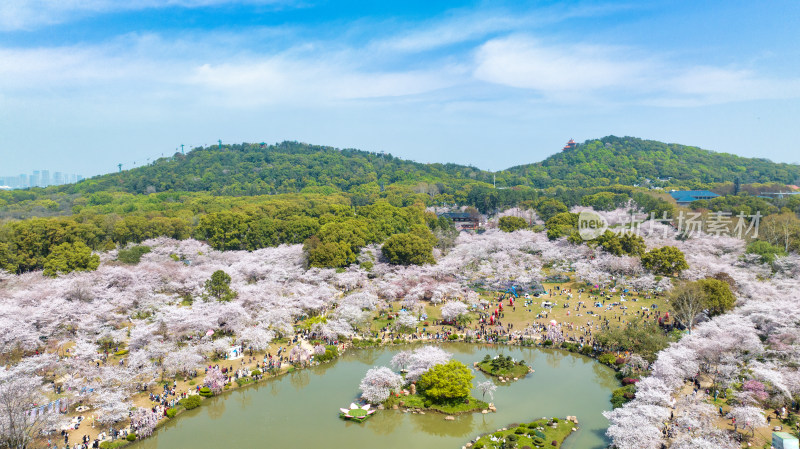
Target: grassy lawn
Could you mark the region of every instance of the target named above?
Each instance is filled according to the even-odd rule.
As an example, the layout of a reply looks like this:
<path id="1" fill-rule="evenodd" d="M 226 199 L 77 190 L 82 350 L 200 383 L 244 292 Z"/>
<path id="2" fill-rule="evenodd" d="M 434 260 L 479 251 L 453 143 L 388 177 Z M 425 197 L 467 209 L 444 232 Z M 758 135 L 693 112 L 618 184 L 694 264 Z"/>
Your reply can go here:
<path id="1" fill-rule="evenodd" d="M 354 417 L 359 417 L 357 418 L 363 417 L 367 415 L 367 411 L 366 411 L 362 409 L 351 409 L 349 412 L 350 415 Z"/>
<path id="2" fill-rule="evenodd" d="M 525 424 L 514 424 L 503 430 L 481 436 L 472 447 L 476 449 L 492 449 L 504 447 L 537 447 L 558 448 L 571 433 L 573 427 L 578 427 L 574 423 L 561 419 L 555 423 L 555 427 L 551 427 L 550 423 L 558 418 L 552 418 L 552 420 L 544 419 Z M 551 444 L 555 441 L 556 445 Z"/>
<path id="3" fill-rule="evenodd" d="M 610 328 L 624 328 L 628 322 L 643 317 L 649 321 L 653 321 L 671 309 L 663 296 L 655 296 L 648 298 L 643 294 L 623 293 L 621 289 L 607 297 L 597 299 L 598 295 L 591 295 L 587 292 L 582 292 L 580 300 L 578 290 L 587 286 L 579 281 L 566 283 L 543 283 L 544 287 L 548 292 L 553 292 L 554 296 L 546 295 L 526 299 L 522 296 L 514 299 L 514 307 L 510 306 L 509 298 L 503 300 L 503 317 L 499 319 L 505 325 L 512 324 L 514 330 L 522 330 L 534 323 L 546 325 L 552 320 L 565 324 L 572 324 L 572 329 L 568 326 L 561 327 L 565 337 L 583 337 L 582 327 L 586 328 L 591 325 L 593 333 L 597 332 L 596 326 L 608 319 Z M 426 303 L 425 310 L 430 325 L 425 327 L 427 331 L 433 333 L 443 330 L 454 330 L 452 326 L 440 326 L 432 325 L 435 320 L 440 318 L 440 307 Z M 490 302 L 489 313 L 499 305 L 496 299 L 498 292 L 484 291 L 480 292 L 480 297 Z M 467 327 L 473 329 L 479 328 L 476 313 L 470 313 L 473 320 Z M 546 301 L 554 304 L 552 308 L 541 307 L 541 304 Z M 573 295 L 571 299 L 562 291 L 571 289 Z M 394 303 L 394 309 L 399 308 L 399 303 Z M 559 286 L 560 290 L 555 290 L 554 286 Z M 424 326 L 420 322 L 419 331 Z M 596 301 L 600 303 L 599 307 L 595 306 Z M 582 302 L 578 310 L 578 302 Z"/>
<path id="4" fill-rule="evenodd" d="M 395 404 L 399 405 L 403 402 L 401 407 L 425 410 L 435 411 L 447 414 L 457 414 L 480 411 L 488 408 L 488 403 L 479 400 L 472 397 L 468 398 L 469 404 L 462 400 L 445 403 L 438 403 L 430 402 L 426 407 L 426 398 L 418 394 L 403 396 L 398 397 L 394 396 L 390 397 L 384 404 L 385 408 L 390 408 Z"/>

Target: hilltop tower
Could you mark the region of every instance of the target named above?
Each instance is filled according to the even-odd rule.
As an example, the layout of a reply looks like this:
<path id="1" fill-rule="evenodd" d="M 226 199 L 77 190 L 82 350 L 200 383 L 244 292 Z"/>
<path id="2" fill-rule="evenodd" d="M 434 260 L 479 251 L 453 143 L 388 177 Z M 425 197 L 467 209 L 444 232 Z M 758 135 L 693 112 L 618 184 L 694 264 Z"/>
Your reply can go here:
<path id="1" fill-rule="evenodd" d="M 573 139 L 570 139 L 567 143 L 563 148 L 562 151 L 564 151 L 575 148 L 577 144 Z"/>

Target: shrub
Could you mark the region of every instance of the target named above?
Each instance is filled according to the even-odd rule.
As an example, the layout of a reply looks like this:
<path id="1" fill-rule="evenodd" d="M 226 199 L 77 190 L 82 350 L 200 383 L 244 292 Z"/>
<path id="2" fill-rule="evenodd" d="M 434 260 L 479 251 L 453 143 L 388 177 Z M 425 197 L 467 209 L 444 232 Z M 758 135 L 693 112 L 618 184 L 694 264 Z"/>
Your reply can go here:
<path id="1" fill-rule="evenodd" d="M 424 407 L 426 408 L 430 408 L 432 405 L 432 401 L 430 400 L 425 400 L 424 403 Z"/>
<path id="2" fill-rule="evenodd" d="M 251 376 L 257 376 L 262 374 L 262 372 L 260 370 L 256 369 L 251 372 Z"/>
<path id="3" fill-rule="evenodd" d="M 606 353 L 599 356 L 598 359 L 599 362 L 608 365 L 612 365 L 616 360 L 616 356 L 610 353 Z"/>
<path id="4" fill-rule="evenodd" d="M 151 248 L 147 246 L 140 245 L 127 249 L 121 249 L 118 251 L 117 260 L 123 263 L 128 264 L 134 265 L 139 263 L 142 256 L 143 255 L 150 252 Z"/>
<path id="5" fill-rule="evenodd" d="M 202 399 L 197 395 L 192 395 L 180 400 L 180 403 L 185 409 L 190 410 L 196 408 L 201 405 Z"/>
<path id="6" fill-rule="evenodd" d="M 516 434 L 520 435 L 525 433 L 526 431 L 527 430 L 523 427 L 517 427 L 514 432 Z"/>
<path id="7" fill-rule="evenodd" d="M 118 440 L 114 441 L 104 441 L 100 443 L 100 448 L 103 449 L 116 449 L 128 444 L 127 440 Z"/>
<path id="8" fill-rule="evenodd" d="M 128 354 L 129 352 L 129 350 L 127 349 L 123 349 L 114 353 L 115 356 L 123 356 Z"/>
<path id="9" fill-rule="evenodd" d="M 131 442 L 136 440 L 136 434 L 134 433 L 130 433 L 126 436 L 126 440 Z"/>
<path id="10" fill-rule="evenodd" d="M 586 355 L 590 354 L 592 351 L 593 350 L 592 347 L 587 345 L 588 346 L 584 346 L 581 350 L 582 353 Z"/>
<path id="11" fill-rule="evenodd" d="M 514 434 L 510 434 L 505 438 L 509 441 L 516 441 L 518 440 L 518 436 Z"/>
<path id="12" fill-rule="evenodd" d="M 499 431 L 492 434 L 497 438 L 501 438 L 503 437 L 503 433 Z"/>
<path id="13" fill-rule="evenodd" d="M 559 421 L 559 419 L 554 417 L 553 419 L 552 417 L 552 422 L 554 423 L 558 423 Z"/>
<path id="14" fill-rule="evenodd" d="M 631 384 L 617 389 L 612 392 L 612 396 L 611 401 L 613 407 L 617 408 L 621 406 L 627 402 L 635 397 L 635 384 Z"/>
<path id="15" fill-rule="evenodd" d="M 321 363 L 326 362 L 335 358 L 338 356 L 338 348 L 334 345 L 326 346 L 326 350 L 324 354 L 316 355 L 315 360 Z"/>
<path id="16" fill-rule="evenodd" d="M 204 387 L 199 390 L 199 395 L 205 397 L 209 397 L 213 396 L 213 393 L 210 388 L 206 387 Z"/>
<path id="17" fill-rule="evenodd" d="M 175 408 L 171 408 L 166 410 L 166 416 L 171 419 L 175 417 L 177 413 L 177 411 Z"/>
<path id="18" fill-rule="evenodd" d="M 634 384 L 639 381 L 639 379 L 626 377 L 622 379 L 622 384 L 626 386 L 629 385 Z"/>
<path id="19" fill-rule="evenodd" d="M 452 334 L 448 336 L 448 340 L 457 340 L 459 338 L 458 335 L 454 334 Z"/>
<path id="20" fill-rule="evenodd" d="M 533 441 L 535 445 L 540 446 L 544 445 L 544 439 L 538 437 L 533 440 Z"/>
<path id="21" fill-rule="evenodd" d="M 196 385 L 196 384 L 195 380 L 190 380 L 188 383 L 188 385 L 192 386 Z"/>
<path id="22" fill-rule="evenodd" d="M 483 449 L 484 447 L 484 443 L 482 442 L 478 442 L 472 447 L 475 449 Z"/>
<path id="23" fill-rule="evenodd" d="M 543 342 L 543 346 L 548 347 L 553 345 L 553 341 L 551 340 L 546 340 Z"/>
<path id="24" fill-rule="evenodd" d="M 557 441 L 555 440 L 554 439 L 551 443 L 552 446 L 557 447 L 558 445 Z"/>

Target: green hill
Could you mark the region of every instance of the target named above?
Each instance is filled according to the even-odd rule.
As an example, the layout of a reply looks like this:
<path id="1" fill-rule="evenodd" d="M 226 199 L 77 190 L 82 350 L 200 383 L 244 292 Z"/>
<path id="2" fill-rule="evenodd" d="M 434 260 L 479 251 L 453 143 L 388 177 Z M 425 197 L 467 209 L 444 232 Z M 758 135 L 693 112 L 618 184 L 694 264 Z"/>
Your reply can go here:
<path id="1" fill-rule="evenodd" d="M 243 144 L 195 149 L 187 154 L 160 159 L 148 166 L 96 177 L 79 184 L 60 189 L 70 193 L 91 193 L 104 190 L 146 193 L 169 191 L 203 192 L 232 196 L 293 193 L 324 187 L 343 192 L 386 188 L 394 184 L 413 185 L 420 183 L 438 183 L 440 191 L 476 182 L 492 183 L 492 174 L 474 167 L 452 164 L 424 164 L 398 158 L 391 155 L 350 149 L 338 149 L 295 142 L 285 142 L 275 145 Z M 540 162 L 514 167 L 495 173 L 497 185 L 502 187 L 527 186 L 538 188 L 558 187 L 584 187 L 614 185 L 647 185 L 648 181 L 661 186 L 696 187 L 725 182 L 758 183 L 777 182 L 787 184 L 796 183 L 800 178 L 800 165 L 772 162 L 765 159 L 746 158 L 726 153 L 718 153 L 694 147 L 629 137 L 609 136 L 579 144 L 573 149 L 557 153 Z"/>
<path id="2" fill-rule="evenodd" d="M 476 168 L 452 164 L 424 164 L 397 158 L 391 155 L 350 149 L 340 149 L 294 142 L 284 142 L 277 145 L 241 144 L 218 147 L 197 148 L 184 155 L 176 153 L 173 157 L 159 159 L 150 165 L 116 173 L 99 176 L 64 189 L 69 192 L 91 193 L 103 190 L 115 190 L 133 193 L 147 193 L 168 191 L 205 192 L 217 195 L 254 195 L 288 193 L 296 193 L 308 188 L 329 187 L 337 191 L 349 192 L 360 187 L 369 186 L 384 188 L 389 185 L 423 181 L 447 181 L 456 183 L 488 178 L 488 174 Z"/>
<path id="3" fill-rule="evenodd" d="M 733 182 L 739 177 L 741 183 L 762 183 L 777 182 L 787 184 L 796 183 L 800 177 L 800 165 L 772 162 L 766 159 L 747 158 L 725 153 L 718 153 L 694 147 L 629 137 L 610 136 L 597 140 L 589 140 L 570 149 L 551 156 L 541 162 L 509 168 L 503 173 L 508 182 L 543 188 L 557 185 L 575 187 L 597 186 L 617 184 L 630 185 L 638 184 L 645 185 L 647 179 L 657 183 L 659 179 L 670 179 L 660 184 L 667 185 L 697 187 L 714 183 Z"/>

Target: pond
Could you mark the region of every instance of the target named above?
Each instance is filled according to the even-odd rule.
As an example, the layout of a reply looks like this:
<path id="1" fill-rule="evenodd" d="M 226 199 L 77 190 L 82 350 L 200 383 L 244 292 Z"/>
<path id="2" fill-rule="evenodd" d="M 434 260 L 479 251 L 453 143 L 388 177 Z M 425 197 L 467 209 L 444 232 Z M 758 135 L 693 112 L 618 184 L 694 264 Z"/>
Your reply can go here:
<path id="1" fill-rule="evenodd" d="M 568 438 L 562 448 L 573 449 L 605 448 L 608 442 L 604 434 L 608 424 L 600 412 L 612 408 L 609 400 L 611 391 L 618 386 L 613 370 L 591 359 L 559 350 L 455 343 L 441 346 L 468 366 L 488 355 L 502 354 L 525 360 L 536 372 L 511 384 L 499 383 L 493 402 L 499 411 L 485 415 L 480 413 L 457 416 L 455 421 L 445 421 L 443 415 L 433 413 L 420 415 L 391 410 L 380 411 L 363 424 L 338 419 L 339 407 L 346 407 L 358 397 L 358 385 L 365 372 L 374 366 L 387 365 L 394 354 L 409 347 L 393 347 L 350 351 L 332 363 L 294 372 L 205 401 L 200 408 L 186 412 L 157 431 L 152 437 L 134 445 L 133 449 L 171 449 L 181 447 L 196 449 L 212 449 L 242 447 L 360 448 L 458 448 L 479 435 L 516 422 L 528 422 L 544 417 L 576 415 L 581 428 Z M 475 371 L 474 385 L 488 377 L 482 373 Z M 480 398 L 480 393 L 473 390 L 473 396 Z"/>

